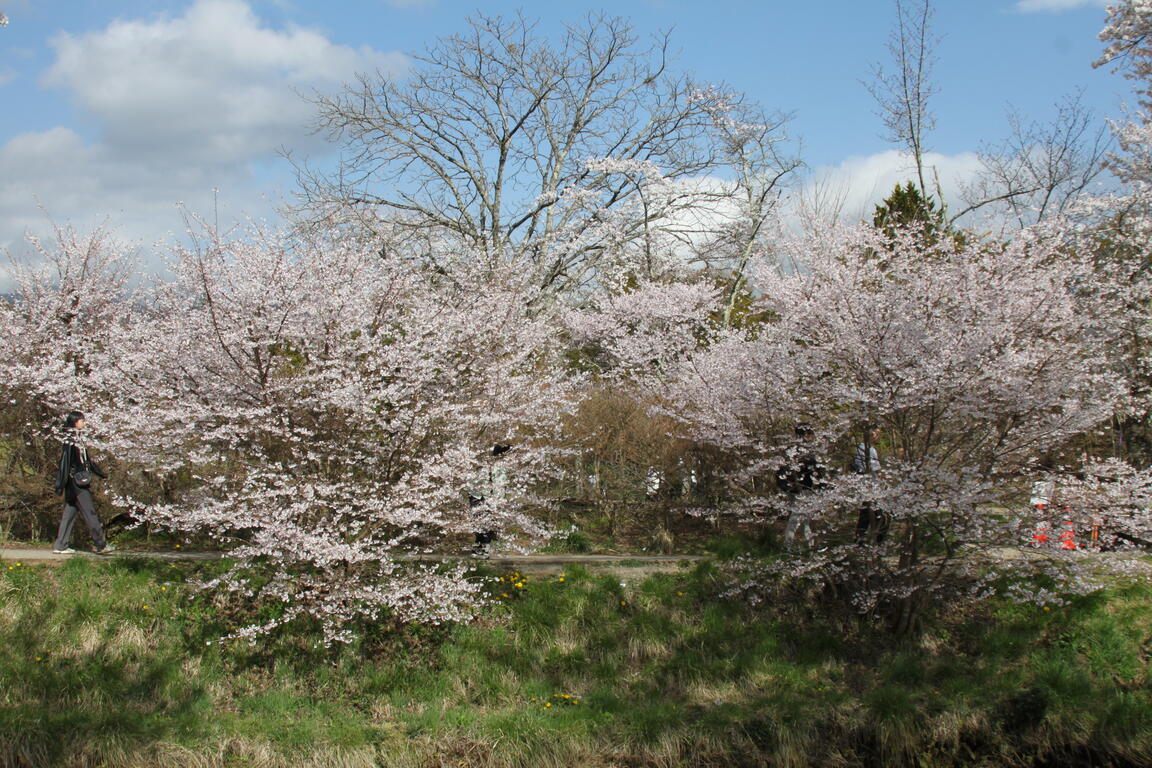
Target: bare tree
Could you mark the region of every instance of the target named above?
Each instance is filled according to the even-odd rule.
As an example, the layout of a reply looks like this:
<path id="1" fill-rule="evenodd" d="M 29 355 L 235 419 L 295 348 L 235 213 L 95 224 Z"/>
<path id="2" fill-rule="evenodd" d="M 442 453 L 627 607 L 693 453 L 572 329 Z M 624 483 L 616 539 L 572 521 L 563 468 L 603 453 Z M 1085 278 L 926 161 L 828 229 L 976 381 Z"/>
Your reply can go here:
<path id="1" fill-rule="evenodd" d="M 1016 112 L 1009 115 L 1011 135 L 999 145 L 985 145 L 978 154 L 982 169 L 976 181 L 961 188 L 964 208 L 948 218 L 948 225 L 980 209 L 1006 215 L 1022 227 L 1064 211 L 1102 174 L 1110 144 L 1107 128 L 1096 123 L 1091 112 L 1076 94 L 1058 105 L 1056 118 L 1047 123 L 1028 121 Z M 896 25 L 887 44 L 895 71 L 876 66 L 872 82 L 866 84 L 879 106 L 889 140 L 907 150 L 913 158 L 919 190 L 926 198 L 929 194 L 925 136 L 936 124 L 928 106 L 936 90 L 930 75 L 935 59 L 932 52 L 940 40 L 930 32 L 934 11 L 932 0 L 895 0 Z M 938 200 L 944 200 L 939 181 L 934 179 L 932 192 Z"/>
<path id="2" fill-rule="evenodd" d="M 850 188 L 850 179 L 838 178 L 827 169 L 811 177 L 795 196 L 796 214 L 803 228 L 809 231 L 834 226 L 842 219 Z M 864 219 L 866 215 L 862 210 L 857 218 Z"/>
<path id="3" fill-rule="evenodd" d="M 305 211 L 316 217 L 338 212 L 385 231 L 411 251 L 413 243 L 423 244 L 422 257 L 435 256 L 436 242 L 454 251 L 453 243 L 475 249 L 491 260 L 528 259 L 544 287 L 563 291 L 588 279 L 606 247 L 603 222 L 610 213 L 631 206 L 629 215 L 615 218 L 614 243 L 642 237 L 698 198 L 698 185 L 676 183 L 715 168 L 720 153 L 714 132 L 712 92 L 669 70 L 667 35 L 643 47 L 627 21 L 593 14 L 552 40 L 539 33 L 535 23 L 519 15 L 511 19 L 481 16 L 469 20 L 468 32 L 442 39 L 417 57 L 407 79 L 391 80 L 379 73 L 363 74 L 335 95 L 315 94 L 319 131 L 343 148 L 342 164 L 332 173 L 297 164 Z M 662 177 L 662 194 L 643 195 L 653 174 Z"/>
<path id="4" fill-rule="evenodd" d="M 915 164 L 920 191 L 925 197 L 929 194 L 925 176 L 924 157 L 926 151 L 925 136 L 934 126 L 934 118 L 929 110 L 929 101 L 936 91 L 931 79 L 931 69 L 936 60 L 931 51 L 940 40 L 931 34 L 931 23 L 934 12 L 931 0 L 895 0 L 896 26 L 892 32 L 887 46 L 893 61 L 894 71 L 888 71 L 878 64 L 873 69 L 873 81 L 864 83 L 876 100 L 887 132 L 886 139 L 906 149 L 911 155 Z"/>
<path id="5" fill-rule="evenodd" d="M 717 97 L 714 91 L 704 95 L 704 101 L 713 112 L 714 134 L 718 143 L 717 171 L 723 175 L 723 181 L 711 192 L 712 200 L 700 206 L 709 211 L 712 226 L 706 227 L 701 247 L 696 250 L 698 261 L 727 280 L 727 298 L 723 314 L 723 325 L 731 325 L 737 301 L 746 287 L 746 270 L 755 253 L 762 255 L 771 248 L 767 241 L 780 198 L 797 170 L 803 165 L 793 148 L 786 130 L 789 115 L 766 113 L 757 106 L 740 101 L 738 95 Z"/>
<path id="6" fill-rule="evenodd" d="M 1058 104 L 1055 118 L 1049 122 L 1026 121 L 1018 112 L 1009 113 L 1010 136 L 1000 144 L 982 148 L 979 157 L 982 169 L 976 180 L 960 191 L 966 206 L 950 218 L 950 223 L 980 209 L 990 208 L 1008 216 L 1021 228 L 1066 211 L 1104 171 L 1112 142 L 1107 126 L 1096 121 L 1091 110 L 1082 103 L 1081 94 L 1074 94 Z"/>

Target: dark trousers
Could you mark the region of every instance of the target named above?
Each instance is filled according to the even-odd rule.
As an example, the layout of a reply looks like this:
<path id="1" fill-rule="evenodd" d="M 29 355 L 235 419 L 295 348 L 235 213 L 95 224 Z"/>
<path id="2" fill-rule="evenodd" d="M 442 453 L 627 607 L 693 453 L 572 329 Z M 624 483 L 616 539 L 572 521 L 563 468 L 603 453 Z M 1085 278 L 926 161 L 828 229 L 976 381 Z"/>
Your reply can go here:
<path id="1" fill-rule="evenodd" d="M 498 535 L 496 531 L 491 530 L 475 531 L 475 543 L 472 551 L 478 554 L 487 554 L 490 544 L 494 542 L 498 539 Z M 480 506 L 485 501 L 484 497 L 480 497 L 469 495 L 468 500 L 470 509 L 474 509 Z"/>
<path id="2" fill-rule="evenodd" d="M 855 544 L 862 545 L 871 543 L 882 544 L 886 538 L 890 523 L 888 515 L 881 510 L 866 502 L 860 508 L 855 535 Z"/>
<path id="3" fill-rule="evenodd" d="M 69 547 L 78 510 L 84 520 L 96 549 L 101 550 L 105 548 L 106 542 L 101 524 L 96 514 L 91 494 L 88 489 L 76 489 L 75 503 L 66 502 L 57 537 L 55 542 L 54 549 L 63 550 Z"/>

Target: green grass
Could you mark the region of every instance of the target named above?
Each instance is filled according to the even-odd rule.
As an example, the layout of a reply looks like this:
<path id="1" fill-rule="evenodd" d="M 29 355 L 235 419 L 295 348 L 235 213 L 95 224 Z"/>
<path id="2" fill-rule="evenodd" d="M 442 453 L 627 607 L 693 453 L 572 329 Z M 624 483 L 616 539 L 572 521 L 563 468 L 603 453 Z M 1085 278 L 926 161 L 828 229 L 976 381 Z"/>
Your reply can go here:
<path id="1" fill-rule="evenodd" d="M 916 641 L 896 642 L 866 626 L 844 626 L 790 610 L 756 609 L 719 597 L 723 583 L 714 565 L 631 584 L 575 568 L 562 576 L 526 579 L 516 573 L 492 585 L 493 606 L 474 622 L 452 628 L 367 628 L 359 643 L 333 653 L 317 650 L 301 636 L 277 637 L 262 647 L 217 642 L 236 618 L 236 608 L 192 593 L 184 584 L 190 570 L 214 567 L 126 559 L 74 559 L 55 569 L 0 564 L 0 766 L 245 766 L 680 766 L 963 766 L 1137 766 L 1152 763 L 1152 685 L 1149 680 L 1152 587 L 1127 585 L 1050 610 L 1001 602 L 961 605 Z"/>
<path id="2" fill-rule="evenodd" d="M 591 537 L 584 531 L 573 525 L 550 540 L 541 550 L 545 552 L 567 553 L 572 554 L 587 553 L 593 551 L 594 543 Z"/>

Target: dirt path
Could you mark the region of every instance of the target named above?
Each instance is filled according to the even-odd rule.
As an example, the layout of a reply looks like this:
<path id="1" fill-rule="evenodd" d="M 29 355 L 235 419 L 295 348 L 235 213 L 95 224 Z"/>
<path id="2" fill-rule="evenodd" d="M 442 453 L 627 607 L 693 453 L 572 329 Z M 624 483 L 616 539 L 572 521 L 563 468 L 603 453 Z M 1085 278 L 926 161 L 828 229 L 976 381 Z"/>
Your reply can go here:
<path id="1" fill-rule="evenodd" d="M 642 578 L 654 573 L 678 571 L 710 557 L 698 555 L 612 555 L 543 553 L 522 555 L 495 554 L 487 558 L 430 554 L 401 555 L 399 559 L 414 562 L 454 562 L 458 561 L 482 563 L 498 569 L 513 569 L 532 574 L 555 574 L 577 565 L 590 569 L 603 570 L 616 574 L 626 574 L 634 578 Z M 18 563 L 58 564 L 70 558 L 142 557 L 170 561 L 204 561 L 221 559 L 225 553 L 217 552 L 145 551 L 124 550 L 118 549 L 110 555 L 98 555 L 92 552 L 80 551 L 74 554 L 55 554 L 48 548 L 0 547 L 0 561 L 10 565 Z"/>

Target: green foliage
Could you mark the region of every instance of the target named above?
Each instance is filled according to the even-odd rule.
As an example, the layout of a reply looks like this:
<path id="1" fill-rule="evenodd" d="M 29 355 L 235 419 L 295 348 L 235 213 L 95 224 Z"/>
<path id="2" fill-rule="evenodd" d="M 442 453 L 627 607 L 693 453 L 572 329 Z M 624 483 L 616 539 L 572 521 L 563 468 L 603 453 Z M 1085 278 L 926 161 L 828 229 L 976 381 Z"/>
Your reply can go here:
<path id="1" fill-rule="evenodd" d="M 910 229 L 918 230 L 918 240 L 926 246 L 931 246 L 948 239 L 962 247 L 968 240 L 970 234 L 952 227 L 947 218 L 945 208 L 930 196 L 925 196 L 914 183 L 909 182 L 903 186 L 897 184 L 892 193 L 874 209 L 872 224 L 889 238 L 895 238 L 897 230 Z"/>
<path id="2" fill-rule="evenodd" d="M 781 553 L 783 549 L 778 539 L 777 531 L 773 528 L 765 527 L 757 531 L 754 535 L 734 533 L 712 538 L 708 543 L 707 550 L 721 559 L 731 559 L 743 556 L 768 556 Z"/>
<path id="3" fill-rule="evenodd" d="M 576 554 L 592 552 L 593 547 L 592 538 L 583 530 L 574 525 L 562 531 L 550 540 L 544 551 Z"/>
<path id="4" fill-rule="evenodd" d="M 941 231 L 946 227 L 943 212 L 931 197 L 925 197 L 911 181 L 904 186 L 897 184 L 892 193 L 880 204 L 875 207 L 873 218 L 873 226 L 892 236 L 896 229 L 911 226 L 920 226 L 925 228 L 926 236 Z"/>

